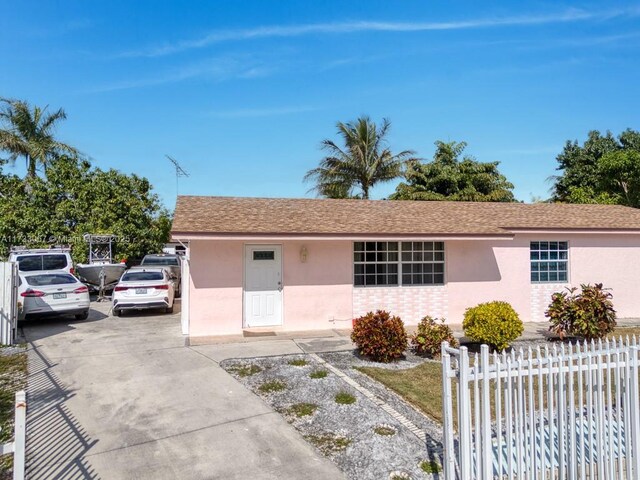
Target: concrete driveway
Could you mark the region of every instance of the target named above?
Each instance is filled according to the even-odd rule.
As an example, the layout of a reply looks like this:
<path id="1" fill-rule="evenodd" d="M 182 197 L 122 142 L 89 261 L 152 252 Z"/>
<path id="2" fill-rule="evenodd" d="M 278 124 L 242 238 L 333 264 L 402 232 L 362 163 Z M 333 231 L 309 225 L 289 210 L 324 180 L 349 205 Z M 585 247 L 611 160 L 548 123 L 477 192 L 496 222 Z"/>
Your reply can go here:
<path id="1" fill-rule="evenodd" d="M 27 475 L 29 479 L 77 478 L 128 479 L 344 479 L 336 466 L 323 457 L 274 411 L 220 368 L 217 362 L 238 352 L 232 345 L 188 347 L 180 333 L 178 308 L 175 315 L 133 314 L 119 318 L 106 315 L 109 305 L 96 303 L 88 321 L 75 322 L 64 318 L 25 323 L 23 329 L 29 348 Z M 240 352 L 248 355 L 262 350 L 300 351 L 294 342 L 270 346 L 264 343 L 240 346 Z"/>

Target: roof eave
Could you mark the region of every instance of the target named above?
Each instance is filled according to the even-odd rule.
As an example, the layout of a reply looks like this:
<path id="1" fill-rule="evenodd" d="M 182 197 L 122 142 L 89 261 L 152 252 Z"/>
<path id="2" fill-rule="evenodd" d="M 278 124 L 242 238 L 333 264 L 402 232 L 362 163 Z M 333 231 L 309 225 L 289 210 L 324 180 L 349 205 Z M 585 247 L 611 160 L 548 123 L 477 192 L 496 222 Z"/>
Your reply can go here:
<path id="1" fill-rule="evenodd" d="M 600 235 L 607 234 L 640 235 L 640 229 L 626 228 L 535 228 L 513 227 L 505 227 L 506 230 L 515 234 L 592 234 Z"/>
<path id="2" fill-rule="evenodd" d="M 510 233 L 458 233 L 454 234 L 432 233 L 399 234 L 367 233 L 357 234 L 349 233 L 345 234 L 335 233 L 320 233 L 314 234 L 304 233 L 215 233 L 173 231 L 171 237 L 173 241 L 204 240 L 270 241 L 301 240 L 307 241 L 316 240 L 328 241 L 333 240 L 346 240 L 350 241 L 367 240 L 382 241 L 386 240 L 401 241 L 411 241 L 427 239 L 431 241 L 460 240 L 513 240 L 514 235 Z"/>

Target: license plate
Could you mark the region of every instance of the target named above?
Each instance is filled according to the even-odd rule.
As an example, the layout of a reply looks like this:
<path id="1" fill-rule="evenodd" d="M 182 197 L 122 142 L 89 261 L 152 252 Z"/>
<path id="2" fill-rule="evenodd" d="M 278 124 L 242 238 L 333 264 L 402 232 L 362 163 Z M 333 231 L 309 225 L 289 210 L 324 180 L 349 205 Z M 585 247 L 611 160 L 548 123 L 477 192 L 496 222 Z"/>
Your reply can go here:
<path id="1" fill-rule="evenodd" d="M 66 293 L 54 293 L 53 295 L 53 299 L 62 299 L 67 298 L 67 297 Z"/>
<path id="2" fill-rule="evenodd" d="M 147 289 L 145 288 L 136 288 L 135 291 L 136 294 L 145 294 L 147 293 Z"/>

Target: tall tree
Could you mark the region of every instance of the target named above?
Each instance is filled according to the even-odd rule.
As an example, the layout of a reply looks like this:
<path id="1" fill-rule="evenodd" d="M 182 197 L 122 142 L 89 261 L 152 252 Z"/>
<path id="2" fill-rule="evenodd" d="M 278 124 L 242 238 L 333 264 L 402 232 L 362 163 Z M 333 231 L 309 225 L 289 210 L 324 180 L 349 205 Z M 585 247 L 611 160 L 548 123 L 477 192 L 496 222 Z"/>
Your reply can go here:
<path id="1" fill-rule="evenodd" d="M 392 180 L 401 176 L 407 163 L 413 160 L 414 151 L 405 150 L 395 154 L 386 146 L 386 139 L 390 126 L 389 120 L 384 119 L 379 127 L 366 115 L 353 122 L 337 123 L 337 131 L 343 142 L 343 147 L 338 146 L 334 141 L 327 139 L 322 142 L 322 148 L 329 154 L 321 160 L 319 167 L 309 171 L 304 177 L 305 181 L 315 181 L 316 185 L 313 189 L 317 194 L 330 198 L 369 198 L 371 188 L 377 184 Z"/>
<path id="2" fill-rule="evenodd" d="M 603 135 L 598 131 L 589 132 L 587 140 L 581 145 L 576 141 L 566 143 L 564 149 L 557 157 L 559 175 L 554 177 L 553 200 L 560 202 L 577 203 L 598 203 L 619 204 L 640 207 L 640 132 L 627 129 L 616 138 L 610 131 Z"/>
<path id="3" fill-rule="evenodd" d="M 478 162 L 472 157 L 466 155 L 460 159 L 467 145 L 465 142 L 449 142 L 435 141 L 436 149 L 432 162 L 411 162 L 405 174 L 406 181 L 399 184 L 389 199 L 396 200 L 434 200 L 510 202 L 515 201 L 512 191 L 514 187 L 498 169 L 499 162 Z"/>
<path id="4" fill-rule="evenodd" d="M 66 119 L 66 114 L 62 108 L 54 112 L 48 112 L 48 107 L 41 108 L 37 106 L 32 107 L 25 101 L 6 99 L 0 99 L 1 106 L 0 113 L 0 151 L 5 151 L 9 155 L 8 160 L 14 162 L 19 157 L 24 157 L 27 169 L 27 178 L 32 179 L 36 177 L 38 166 L 47 167 L 50 163 L 64 154 L 77 157 L 79 153 L 75 148 L 56 139 L 54 135 L 56 125 L 62 120 Z"/>
<path id="5" fill-rule="evenodd" d="M 6 256 L 11 245 L 24 245 L 30 247 L 43 247 L 54 243 L 71 244 L 74 261 L 79 262 L 87 261 L 88 247 L 83 238 L 84 233 L 116 234 L 115 254 L 117 259 L 141 257 L 148 253 L 158 252 L 169 237 L 171 219 L 169 213 L 163 207 L 147 179 L 113 170 L 105 171 L 92 167 L 88 161 L 63 156 L 49 166 L 47 178 L 35 177 L 27 184 L 15 175 L 0 173 L 0 257 Z"/>

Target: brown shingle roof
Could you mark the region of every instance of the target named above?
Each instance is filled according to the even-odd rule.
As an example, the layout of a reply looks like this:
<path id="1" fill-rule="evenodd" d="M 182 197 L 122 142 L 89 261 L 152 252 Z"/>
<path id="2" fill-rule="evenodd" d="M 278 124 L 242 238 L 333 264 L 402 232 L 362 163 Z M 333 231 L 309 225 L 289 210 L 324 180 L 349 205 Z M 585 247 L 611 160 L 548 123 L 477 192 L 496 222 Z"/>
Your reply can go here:
<path id="1" fill-rule="evenodd" d="M 178 196 L 172 230 L 173 234 L 255 235 L 260 234 L 291 235 L 504 235 L 519 229 L 578 229 L 623 230 L 640 230 L 640 210 L 622 206 L 600 205 L 496 203 L 362 200 L 249 198 L 227 197 Z"/>

